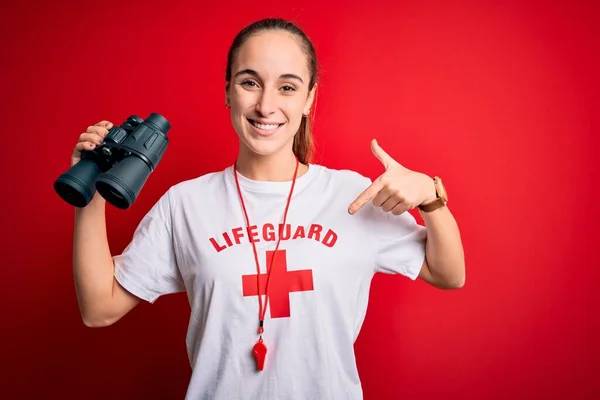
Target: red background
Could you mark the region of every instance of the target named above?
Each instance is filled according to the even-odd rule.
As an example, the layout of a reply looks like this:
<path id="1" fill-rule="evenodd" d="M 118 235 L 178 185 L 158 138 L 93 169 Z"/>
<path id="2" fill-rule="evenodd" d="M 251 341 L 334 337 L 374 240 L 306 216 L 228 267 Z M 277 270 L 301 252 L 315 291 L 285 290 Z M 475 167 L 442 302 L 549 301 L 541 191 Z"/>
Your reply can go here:
<path id="1" fill-rule="evenodd" d="M 223 80 L 227 48 L 236 32 L 251 20 L 274 15 L 296 19 L 315 41 L 322 66 L 315 132 L 320 147 L 316 162 L 335 168 L 351 168 L 374 178 L 383 171 L 368 147 L 372 137 L 407 167 L 444 178 L 463 235 L 468 271 L 467 285 L 460 291 L 444 292 L 404 278 L 380 275 L 374 280 L 368 316 L 355 347 L 366 399 L 584 399 L 599 395 L 597 294 L 598 274 L 598 71 L 598 8 L 590 2 L 418 2 L 358 2 L 335 6 L 316 0 L 299 2 L 191 1 L 158 2 L 81 1 L 62 5 L 44 2 L 3 3 L 0 14 L 2 123 L 2 254 L 0 398 L 183 398 L 190 373 L 184 343 L 189 309 L 184 295 L 167 296 L 152 306 L 142 304 L 114 326 L 102 329 L 85 328 L 80 319 L 70 271 L 73 210 L 52 191 L 53 180 L 68 167 L 70 154 L 80 132 L 103 118 L 120 124 L 129 114 L 163 113 L 172 123 L 170 148 L 131 210 L 108 209 L 108 228 L 112 252 L 123 250 L 141 217 L 171 184 L 232 164 L 238 147 L 224 105 Z"/>

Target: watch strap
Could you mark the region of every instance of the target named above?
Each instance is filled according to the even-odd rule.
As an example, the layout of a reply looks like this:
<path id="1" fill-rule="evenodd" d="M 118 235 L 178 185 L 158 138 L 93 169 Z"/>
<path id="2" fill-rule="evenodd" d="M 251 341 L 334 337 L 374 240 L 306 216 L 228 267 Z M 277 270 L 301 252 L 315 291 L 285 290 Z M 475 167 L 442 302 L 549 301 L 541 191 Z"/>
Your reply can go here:
<path id="1" fill-rule="evenodd" d="M 423 205 L 419 205 L 419 210 L 422 214 L 422 212 L 430 212 L 442 207 L 446 205 L 446 201 L 447 199 L 445 195 L 440 196 L 440 194 L 438 186 L 442 185 L 440 178 L 436 176 L 433 180 L 434 182 L 436 193 L 436 198 L 435 200 Z"/>
<path id="2" fill-rule="evenodd" d="M 444 201 L 440 198 L 438 197 L 437 199 L 431 202 L 424 205 L 419 205 L 419 209 L 425 212 L 430 212 L 435 210 L 445 205 Z"/>

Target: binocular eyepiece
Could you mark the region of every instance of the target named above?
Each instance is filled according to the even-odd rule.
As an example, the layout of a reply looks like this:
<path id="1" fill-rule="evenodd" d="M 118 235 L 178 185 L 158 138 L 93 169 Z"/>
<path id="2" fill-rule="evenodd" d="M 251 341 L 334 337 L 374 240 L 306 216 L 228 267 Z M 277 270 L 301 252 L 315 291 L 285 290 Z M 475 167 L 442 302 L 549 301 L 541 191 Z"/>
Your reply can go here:
<path id="1" fill-rule="evenodd" d="M 58 177 L 54 184 L 54 189 L 63 200 L 75 207 L 85 207 L 92 199 L 96 191 L 109 203 L 120 209 L 127 209 L 134 203 L 140 191 L 160 161 L 168 145 L 167 133 L 170 129 L 170 124 L 161 114 L 153 113 L 145 120 L 133 114 L 120 126 L 113 126 L 105 137 L 102 144 L 93 150 L 82 152 L 81 160 L 64 173 Z"/>

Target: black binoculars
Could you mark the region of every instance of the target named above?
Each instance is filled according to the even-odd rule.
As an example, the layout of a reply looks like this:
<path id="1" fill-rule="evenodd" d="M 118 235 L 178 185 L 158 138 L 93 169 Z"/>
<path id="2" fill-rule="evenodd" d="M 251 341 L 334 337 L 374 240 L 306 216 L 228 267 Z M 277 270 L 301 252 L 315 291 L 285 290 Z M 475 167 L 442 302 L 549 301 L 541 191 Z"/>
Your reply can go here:
<path id="1" fill-rule="evenodd" d="M 130 116 L 122 125 L 112 127 L 105 137 L 101 145 L 92 150 L 82 152 L 81 160 L 64 173 L 58 177 L 54 184 L 54 189 L 63 200 L 75 207 L 85 207 L 92 199 L 96 191 L 109 203 L 120 209 L 127 209 L 134 203 L 140 191 L 160 161 L 165 152 L 169 141 L 166 135 L 170 129 L 170 124 L 161 114 L 151 113 L 146 120 L 134 115 Z"/>

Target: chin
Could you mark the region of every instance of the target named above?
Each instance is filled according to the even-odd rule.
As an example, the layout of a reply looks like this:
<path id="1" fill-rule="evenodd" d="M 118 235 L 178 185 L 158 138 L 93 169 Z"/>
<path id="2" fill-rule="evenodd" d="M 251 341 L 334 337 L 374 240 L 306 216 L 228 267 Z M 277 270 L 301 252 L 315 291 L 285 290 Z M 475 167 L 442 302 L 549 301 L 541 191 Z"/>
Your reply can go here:
<path id="1" fill-rule="evenodd" d="M 269 156 L 277 153 L 285 147 L 286 143 L 279 140 L 271 140 L 257 139 L 250 136 L 245 136 L 241 138 L 243 143 L 248 150 L 252 153 L 256 155 L 263 156 Z"/>

